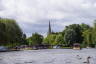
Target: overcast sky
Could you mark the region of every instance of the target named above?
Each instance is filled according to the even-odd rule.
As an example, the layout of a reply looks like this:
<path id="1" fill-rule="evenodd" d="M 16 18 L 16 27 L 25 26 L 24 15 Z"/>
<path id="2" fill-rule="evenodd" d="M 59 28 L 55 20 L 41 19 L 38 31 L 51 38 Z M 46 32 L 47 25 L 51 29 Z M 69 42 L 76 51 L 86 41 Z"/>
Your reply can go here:
<path id="1" fill-rule="evenodd" d="M 38 32 L 44 35 L 47 33 L 48 29 L 48 24 L 49 20 L 51 21 L 52 29 L 55 32 L 62 31 L 66 25 L 72 24 L 75 23 L 77 24 L 84 23 L 92 25 L 93 22 L 96 18 L 96 0 L 0 0 L 0 17 L 8 18 L 12 18 L 16 20 L 20 26 L 22 28 L 23 32 L 27 34 L 27 36 L 31 36 L 32 33 L 37 32 Z"/>

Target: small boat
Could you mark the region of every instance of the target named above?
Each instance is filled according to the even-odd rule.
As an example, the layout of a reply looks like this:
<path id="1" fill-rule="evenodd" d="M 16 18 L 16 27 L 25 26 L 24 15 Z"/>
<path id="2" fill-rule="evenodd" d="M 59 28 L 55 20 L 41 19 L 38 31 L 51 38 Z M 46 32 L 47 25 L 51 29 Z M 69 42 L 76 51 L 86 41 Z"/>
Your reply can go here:
<path id="1" fill-rule="evenodd" d="M 8 51 L 8 48 L 4 46 L 0 46 L 0 52 L 4 52 Z"/>

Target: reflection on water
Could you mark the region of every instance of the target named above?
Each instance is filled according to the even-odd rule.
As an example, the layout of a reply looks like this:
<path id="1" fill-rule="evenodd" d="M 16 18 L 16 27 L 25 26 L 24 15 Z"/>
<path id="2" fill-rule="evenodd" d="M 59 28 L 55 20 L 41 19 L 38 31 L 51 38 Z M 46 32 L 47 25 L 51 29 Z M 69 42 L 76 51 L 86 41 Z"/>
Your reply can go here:
<path id="1" fill-rule="evenodd" d="M 65 49 L 48 49 L 44 50 L 30 50 L 20 51 L 6 52 L 0 52 L 0 64 L 84 64 L 84 62 L 87 62 L 87 57 L 91 56 L 90 57 L 92 58 L 89 59 L 90 63 L 91 64 L 96 64 L 96 60 L 95 62 L 96 58 L 96 49 L 85 49 L 79 50 Z"/>

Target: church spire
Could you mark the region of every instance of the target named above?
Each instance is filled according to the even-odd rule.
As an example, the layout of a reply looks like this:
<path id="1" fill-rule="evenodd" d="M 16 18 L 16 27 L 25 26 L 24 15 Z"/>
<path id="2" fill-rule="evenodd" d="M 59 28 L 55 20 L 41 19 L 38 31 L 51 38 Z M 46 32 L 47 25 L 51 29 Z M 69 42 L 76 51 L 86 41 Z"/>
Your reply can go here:
<path id="1" fill-rule="evenodd" d="M 49 24 L 48 35 L 52 33 L 51 30 L 51 25 L 49 20 Z"/>

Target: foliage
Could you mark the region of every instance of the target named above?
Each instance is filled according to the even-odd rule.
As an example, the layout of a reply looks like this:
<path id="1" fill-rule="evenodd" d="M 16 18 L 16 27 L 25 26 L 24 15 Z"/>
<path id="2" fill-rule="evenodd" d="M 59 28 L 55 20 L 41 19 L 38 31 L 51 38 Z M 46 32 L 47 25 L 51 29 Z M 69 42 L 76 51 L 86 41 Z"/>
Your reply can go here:
<path id="1" fill-rule="evenodd" d="M 23 34 L 22 37 L 22 41 L 21 46 L 23 44 L 24 45 L 28 45 L 27 39 L 26 38 L 26 34 Z"/>
<path id="2" fill-rule="evenodd" d="M 20 43 L 22 39 L 22 36 L 23 32 L 22 31 L 18 25 L 15 20 L 11 19 L 7 19 L 1 18 L 0 21 L 0 43 L 1 45 L 8 44 Z"/>
<path id="3" fill-rule="evenodd" d="M 81 27 L 82 32 L 87 30 L 91 28 L 89 25 L 83 23 L 80 25 Z"/>
<path id="4" fill-rule="evenodd" d="M 54 45 L 61 45 L 65 44 L 64 38 L 63 38 L 62 34 L 58 34 L 56 37 Z"/>
<path id="5" fill-rule="evenodd" d="M 65 44 L 64 39 L 61 32 L 57 33 L 55 33 L 51 34 L 44 38 L 43 43 L 43 44 L 56 45 L 60 45 Z"/>
<path id="6" fill-rule="evenodd" d="M 81 24 L 72 24 L 68 26 L 66 26 L 64 30 L 62 32 L 58 32 L 54 33 L 54 32 L 51 34 L 47 35 L 47 37 L 43 38 L 43 36 L 37 33 L 33 33 L 32 36 L 26 39 L 26 34 L 23 34 L 23 33 L 19 26 L 16 22 L 16 21 L 12 19 L 0 18 L 0 45 L 7 45 L 8 47 L 13 46 L 22 45 L 22 44 L 26 45 L 24 44 L 33 45 L 47 44 L 52 45 L 64 45 L 71 46 L 75 43 L 80 43 L 83 47 L 96 45 L 96 19 L 94 22 L 94 26 L 92 27 L 88 25 L 83 23 Z"/>
<path id="7" fill-rule="evenodd" d="M 86 46 L 90 46 L 88 45 L 92 43 L 92 34 L 91 29 L 87 29 L 89 30 L 86 30 L 83 32 L 84 42 L 82 42 L 86 44 Z"/>
<path id="8" fill-rule="evenodd" d="M 56 35 L 57 34 L 52 34 L 48 35 L 43 41 L 43 44 L 48 44 L 53 45 L 55 41 Z"/>
<path id="9" fill-rule="evenodd" d="M 68 26 L 67 26 L 65 30 L 65 32 L 64 39 L 67 44 L 71 46 L 72 45 L 75 43 L 82 43 L 83 39 L 80 25 L 78 24 L 73 24 Z"/>
<path id="10" fill-rule="evenodd" d="M 70 46 L 74 44 L 72 43 L 76 43 L 76 34 L 74 30 L 70 29 L 66 30 L 64 37 L 64 39 L 66 43 L 66 45 L 70 45 Z"/>
<path id="11" fill-rule="evenodd" d="M 33 33 L 32 36 L 27 39 L 29 43 L 29 45 L 38 45 L 42 44 L 43 38 L 43 36 L 37 33 Z"/>

